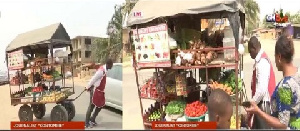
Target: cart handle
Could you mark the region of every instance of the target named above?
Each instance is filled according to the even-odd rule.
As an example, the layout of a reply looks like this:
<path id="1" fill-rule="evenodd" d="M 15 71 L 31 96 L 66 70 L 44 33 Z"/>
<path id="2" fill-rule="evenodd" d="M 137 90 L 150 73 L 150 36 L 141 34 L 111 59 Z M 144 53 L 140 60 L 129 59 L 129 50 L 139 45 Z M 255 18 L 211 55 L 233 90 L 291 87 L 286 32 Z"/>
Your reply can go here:
<path id="1" fill-rule="evenodd" d="M 82 95 L 86 90 L 85 88 L 78 96 L 73 99 L 67 99 L 64 101 L 74 101 Z"/>

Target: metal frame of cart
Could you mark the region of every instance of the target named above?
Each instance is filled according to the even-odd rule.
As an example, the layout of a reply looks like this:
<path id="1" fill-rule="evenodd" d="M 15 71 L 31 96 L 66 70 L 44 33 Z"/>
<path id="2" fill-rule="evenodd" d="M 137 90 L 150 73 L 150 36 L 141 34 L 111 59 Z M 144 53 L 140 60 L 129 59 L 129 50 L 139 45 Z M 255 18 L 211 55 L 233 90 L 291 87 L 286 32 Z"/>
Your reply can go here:
<path id="1" fill-rule="evenodd" d="M 235 71 L 235 76 L 238 76 L 238 72 L 243 69 L 243 59 L 239 57 L 238 49 L 240 40 L 239 35 L 239 29 L 240 25 L 242 29 L 242 37 L 244 36 L 245 22 L 245 14 L 243 6 L 244 5 L 242 0 L 230 0 L 226 1 L 218 0 L 216 1 L 178 1 L 174 2 L 166 1 L 138 1 L 135 6 L 132 10 L 128 17 L 127 25 L 133 29 L 138 29 L 140 28 L 163 23 L 167 23 L 168 20 L 175 20 L 179 21 L 184 22 L 188 19 L 195 19 L 199 20 L 204 18 L 208 19 L 215 18 L 215 19 L 222 18 L 228 18 L 229 21 L 232 28 L 235 41 L 235 47 L 228 47 L 231 49 L 235 49 L 235 61 L 230 64 L 221 64 L 209 65 L 186 67 L 181 67 L 171 66 L 170 69 L 191 69 L 195 70 L 200 69 L 206 69 L 206 78 L 208 78 L 208 73 L 207 69 L 213 67 L 234 67 Z M 142 99 L 140 90 L 139 89 L 140 85 L 137 70 L 135 56 L 133 55 L 136 79 L 140 101 L 141 113 L 143 117 L 143 108 L 141 100 Z M 235 95 L 236 102 L 236 117 L 238 117 L 238 107 L 240 103 L 239 95 Z M 199 26 L 200 20 L 198 23 L 190 24 L 189 27 L 201 28 L 200 24 Z M 151 125 L 151 123 L 147 122 L 143 119 L 145 129 Z M 207 50 L 225 50 L 225 48 L 212 48 Z M 239 123 L 237 118 L 236 123 L 236 129 L 238 129 L 238 125 Z M 238 77 L 236 77 L 235 84 L 238 85 Z M 156 69 L 156 72 L 159 71 L 159 67 L 151 67 Z M 184 20 L 179 18 L 184 17 L 186 18 Z M 239 94 L 237 89 L 235 94 Z M 153 10 L 157 10 L 157 12 L 153 12 Z M 240 61 L 240 67 L 238 66 Z M 176 51 L 171 52 L 175 53 Z M 208 81 L 205 83 L 208 84 Z"/>
<path id="2" fill-rule="evenodd" d="M 46 108 L 45 104 L 55 103 L 56 105 L 51 112 L 51 121 L 69 121 L 73 119 L 75 115 L 75 107 L 71 100 L 66 99 L 75 93 L 74 89 L 73 72 L 73 68 L 72 61 L 68 58 L 73 56 L 71 54 L 67 57 L 61 58 L 57 58 L 63 61 L 60 63 L 55 63 L 55 59 L 53 53 L 53 49 L 60 48 L 69 47 L 72 53 L 72 47 L 69 36 L 65 29 L 61 23 L 54 24 L 18 35 L 7 47 L 6 50 L 6 59 L 8 68 L 8 75 L 10 81 L 10 72 L 22 72 L 30 70 L 30 74 L 32 77 L 32 81 L 31 85 L 36 88 L 36 79 L 33 75 L 37 72 L 41 73 L 45 70 L 55 70 L 56 66 L 60 68 L 63 75 L 59 78 L 46 79 L 41 77 L 41 82 L 48 84 L 48 90 L 55 87 L 55 83 L 61 82 L 62 84 L 59 92 L 55 93 L 51 96 L 54 100 L 48 100 L 40 101 L 44 97 L 51 97 L 50 95 L 44 94 L 42 96 L 42 92 L 37 92 L 40 96 L 33 95 L 33 97 L 27 96 L 21 93 L 18 95 L 14 95 L 13 92 L 18 91 L 18 92 L 23 91 L 30 85 L 23 82 L 24 77 L 18 74 L 17 84 L 13 85 L 10 84 L 11 105 L 15 106 L 21 104 L 18 114 L 20 121 L 33 121 L 33 114 L 37 119 L 41 119 L 45 114 Z M 12 60 L 10 54 L 10 53 L 20 51 L 21 58 L 25 55 L 32 60 L 27 60 L 27 64 L 24 61 L 16 63 L 21 65 L 16 68 L 12 68 L 9 64 Z M 72 74 L 72 83 L 73 83 L 71 87 L 66 87 L 65 80 L 66 78 L 64 73 L 66 68 L 69 68 L 69 70 Z M 51 58 L 42 58 L 40 59 L 34 57 L 38 54 L 48 55 L 48 50 L 51 55 Z M 48 59 L 48 63 L 44 61 Z M 40 63 L 45 62 L 45 64 Z M 14 89 L 12 93 L 12 88 Z"/>

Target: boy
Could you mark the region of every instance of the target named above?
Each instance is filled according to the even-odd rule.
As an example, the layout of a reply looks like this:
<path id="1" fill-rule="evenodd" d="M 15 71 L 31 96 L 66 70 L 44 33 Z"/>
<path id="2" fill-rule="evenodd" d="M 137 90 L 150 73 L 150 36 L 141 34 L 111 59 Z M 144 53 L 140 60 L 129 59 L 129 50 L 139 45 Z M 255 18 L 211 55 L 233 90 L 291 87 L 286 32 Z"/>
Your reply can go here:
<path id="1" fill-rule="evenodd" d="M 220 89 L 217 89 L 212 91 L 208 99 L 208 103 L 209 117 L 209 121 L 212 121 L 217 122 L 217 129 L 230 129 L 231 119 L 233 112 L 232 102 L 230 96 L 224 91 Z"/>

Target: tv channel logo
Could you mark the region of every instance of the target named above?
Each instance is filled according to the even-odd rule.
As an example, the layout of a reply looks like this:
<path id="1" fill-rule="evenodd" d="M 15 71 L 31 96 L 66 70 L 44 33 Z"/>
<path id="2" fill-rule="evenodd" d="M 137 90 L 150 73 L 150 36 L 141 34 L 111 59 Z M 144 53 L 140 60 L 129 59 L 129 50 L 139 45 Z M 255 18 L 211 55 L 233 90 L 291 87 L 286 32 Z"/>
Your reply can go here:
<path id="1" fill-rule="evenodd" d="M 287 23 L 288 21 L 288 16 L 286 13 L 284 16 L 283 11 L 281 8 L 279 12 L 278 11 L 272 14 L 270 14 L 266 15 L 266 22 L 281 23 Z"/>
<path id="2" fill-rule="evenodd" d="M 266 17 L 266 22 L 276 22 L 276 15 L 274 14 L 267 14 Z"/>

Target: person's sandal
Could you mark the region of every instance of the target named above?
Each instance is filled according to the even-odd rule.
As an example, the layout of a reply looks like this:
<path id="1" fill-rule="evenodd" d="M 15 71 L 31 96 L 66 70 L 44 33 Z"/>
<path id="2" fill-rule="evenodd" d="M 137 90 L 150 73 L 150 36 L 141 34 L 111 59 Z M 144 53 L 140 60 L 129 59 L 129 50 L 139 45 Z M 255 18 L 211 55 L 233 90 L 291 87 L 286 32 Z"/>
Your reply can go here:
<path id="1" fill-rule="evenodd" d="M 90 121 L 90 124 L 94 126 L 95 126 L 99 125 L 94 121 Z"/>
<path id="2" fill-rule="evenodd" d="M 85 126 L 85 128 L 93 128 L 93 125 L 90 123 L 86 123 Z"/>

